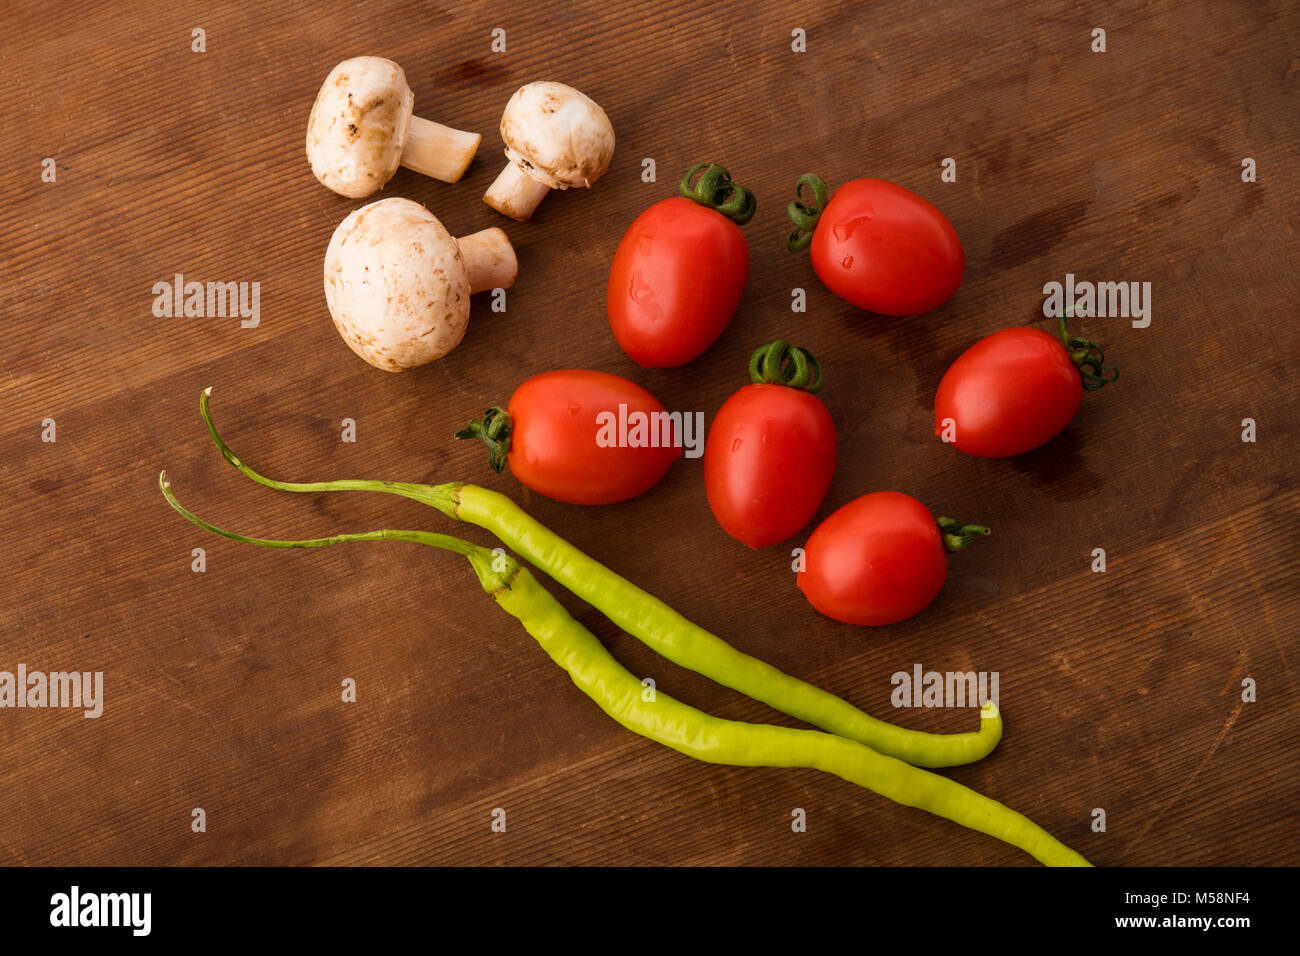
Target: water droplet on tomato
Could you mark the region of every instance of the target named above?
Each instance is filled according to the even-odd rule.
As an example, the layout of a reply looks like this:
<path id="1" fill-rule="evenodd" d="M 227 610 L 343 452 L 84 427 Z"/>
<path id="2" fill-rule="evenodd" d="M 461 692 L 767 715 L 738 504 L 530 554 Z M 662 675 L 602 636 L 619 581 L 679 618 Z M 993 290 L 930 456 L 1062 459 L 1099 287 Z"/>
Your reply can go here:
<path id="1" fill-rule="evenodd" d="M 733 453 L 739 452 L 743 444 L 743 438 L 734 438 L 731 449 Z"/>
<path id="2" fill-rule="evenodd" d="M 841 260 L 841 264 L 842 268 L 847 269 L 851 268 L 854 260 L 853 256 L 846 256 Z"/>
<path id="3" fill-rule="evenodd" d="M 870 222 L 873 218 L 873 213 L 870 213 L 837 223 L 832 228 L 832 234 L 837 241 L 846 241 L 864 224 Z"/>
<path id="4" fill-rule="evenodd" d="M 639 271 L 634 271 L 630 278 L 629 291 L 629 295 L 633 301 L 643 305 L 653 299 L 654 295 L 653 289 L 643 280 L 642 275 Z"/>
<path id="5" fill-rule="evenodd" d="M 640 271 L 634 271 L 630 277 L 628 291 L 629 298 L 639 307 L 644 318 L 651 322 L 658 322 L 664 317 L 664 310 L 655 300 L 655 293 L 653 287 L 645 281 Z"/>

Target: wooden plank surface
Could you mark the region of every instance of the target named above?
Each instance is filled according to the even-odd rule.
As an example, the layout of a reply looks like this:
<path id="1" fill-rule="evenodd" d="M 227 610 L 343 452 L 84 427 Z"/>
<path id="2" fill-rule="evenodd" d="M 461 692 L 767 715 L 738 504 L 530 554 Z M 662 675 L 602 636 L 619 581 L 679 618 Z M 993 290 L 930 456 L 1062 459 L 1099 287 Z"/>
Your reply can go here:
<path id="1" fill-rule="evenodd" d="M 893 709 L 889 675 L 912 667 L 999 672 L 1007 732 L 994 756 L 948 774 L 1022 811 L 1100 865 L 1296 863 L 1297 793 L 1296 326 L 1298 18 L 1291 3 L 838 3 L 639 4 L 625 3 L 43 3 L 9 1 L 0 14 L 0 79 L 9 93 L 0 175 L 8 216 L 0 241 L 0 318 L 7 332 L 0 381 L 1 669 L 103 671 L 104 713 L 0 709 L 0 863 L 55 864 L 383 863 L 1025 864 L 1021 852 L 816 772 L 707 767 L 627 733 L 597 711 L 452 557 L 392 543 L 284 554 L 205 537 L 166 508 L 155 482 L 165 465 L 182 500 L 216 524 L 291 537 L 386 526 L 449 530 L 441 515 L 387 495 L 283 496 L 241 479 L 210 447 L 196 410 L 200 389 L 214 386 L 213 412 L 236 451 L 273 476 L 472 480 L 509 493 L 545 524 L 737 646 L 844 696 L 876 715 L 927 730 L 971 730 L 974 711 Z M 823 515 L 864 492 L 892 487 L 996 532 L 954 561 L 944 593 L 919 617 L 882 630 L 847 627 L 817 616 L 795 588 L 786 546 L 753 553 L 724 535 L 707 511 L 699 460 L 680 460 L 654 491 L 625 505 L 583 510 L 530 494 L 451 433 L 534 372 L 579 365 L 631 376 L 673 409 L 712 413 L 740 383 L 750 348 L 784 335 L 823 358 L 841 457 Z M 477 160 L 455 187 L 400 170 L 383 193 L 423 202 L 456 233 L 500 224 L 517 247 L 521 273 L 504 315 L 476 300 L 466 341 L 444 361 L 405 375 L 382 374 L 355 359 L 332 328 L 321 291 L 321 258 L 333 228 L 356 205 L 316 184 L 303 155 L 305 121 L 318 85 L 337 60 L 367 52 L 404 64 L 419 114 L 485 135 Z M 974 460 L 932 437 L 932 394 L 945 367 L 975 338 L 1009 324 L 1045 325 L 1042 286 L 1066 275 L 1153 284 L 1151 326 L 1095 318 L 1085 330 L 1124 371 L 1118 384 L 1091 395 L 1063 437 L 1016 460 Z M 757 193 L 748 288 L 736 319 L 705 357 L 682 370 L 642 371 L 607 331 L 603 287 L 617 238 L 642 208 L 673 193 L 679 171 L 699 160 L 721 160 Z M 958 229 L 968 257 L 964 285 L 938 312 L 905 321 L 868 316 L 833 297 L 784 245 L 784 206 L 797 175 L 814 169 L 834 184 L 865 174 L 894 180 L 937 202 Z M 531 224 L 507 223 L 479 200 L 502 164 L 499 111 L 517 85 L 546 77 L 574 84 L 605 106 L 619 137 L 612 169 L 590 192 L 550 195 Z M 728 717 L 793 723 L 659 658 L 567 594 L 557 596 L 631 668 L 678 698 Z M 153 317 L 151 286 L 178 273 L 199 281 L 260 282 L 260 320 Z M 793 288 L 807 289 L 807 314 L 790 312 Z M 957 182 L 940 182 L 942 158 L 956 158 Z M 791 29 L 807 30 L 807 53 L 791 52 Z M 794 807 L 808 811 L 807 833 L 790 831 Z M 1094 27 L 1107 30 L 1107 52 L 1090 52 Z M 507 833 L 490 832 L 495 807 L 507 810 Z M 657 161 L 658 183 L 640 181 L 645 157 Z M 341 419 L 356 420 L 356 443 L 340 441 Z M 1242 182 L 1242 158 L 1258 163 L 1258 182 Z M 357 703 L 340 701 L 343 679 L 357 681 Z M 206 548 L 206 572 L 191 572 L 193 547 Z M 191 52 L 192 29 L 206 30 L 206 53 Z M 1107 572 L 1091 571 L 1093 548 L 1106 549 Z M 41 181 L 44 157 L 57 161 L 57 182 Z M 506 53 L 488 48 L 496 27 L 506 30 Z"/>

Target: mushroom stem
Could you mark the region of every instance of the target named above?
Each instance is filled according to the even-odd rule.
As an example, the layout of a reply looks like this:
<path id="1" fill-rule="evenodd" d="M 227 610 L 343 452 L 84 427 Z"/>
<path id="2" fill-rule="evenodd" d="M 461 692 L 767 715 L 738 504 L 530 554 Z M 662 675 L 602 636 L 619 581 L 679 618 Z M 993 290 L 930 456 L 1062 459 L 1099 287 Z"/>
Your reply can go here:
<path id="1" fill-rule="evenodd" d="M 509 162 L 483 196 L 484 201 L 499 212 L 518 221 L 528 221 L 538 205 L 551 187 L 529 175 L 513 162 Z"/>
<path id="2" fill-rule="evenodd" d="M 500 228 L 492 227 L 457 239 L 472 294 L 491 289 L 512 287 L 517 274 L 517 260 L 512 246 L 506 234 Z"/>
<path id="3" fill-rule="evenodd" d="M 461 178 L 474 156 L 481 140 L 481 135 L 456 129 L 412 115 L 410 119 L 407 141 L 400 158 L 400 164 L 420 173 L 448 183 L 455 183 Z"/>

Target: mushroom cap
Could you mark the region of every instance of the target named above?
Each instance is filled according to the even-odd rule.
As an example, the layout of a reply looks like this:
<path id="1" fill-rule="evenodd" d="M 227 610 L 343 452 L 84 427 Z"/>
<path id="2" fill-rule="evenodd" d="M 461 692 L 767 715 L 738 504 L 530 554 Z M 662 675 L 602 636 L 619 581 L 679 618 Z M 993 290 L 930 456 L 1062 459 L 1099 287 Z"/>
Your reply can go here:
<path id="1" fill-rule="evenodd" d="M 457 241 L 424 206 L 403 198 L 386 198 L 360 207 L 347 216 L 335 230 L 324 258 L 324 286 L 329 310 L 341 336 L 355 353 L 377 368 L 397 372 L 423 365 L 448 353 L 460 343 L 468 321 L 470 305 L 469 279 Z"/>
<path id="2" fill-rule="evenodd" d="M 413 107 L 413 95 L 400 65 L 380 57 L 364 56 L 343 60 L 327 76 L 314 103 L 308 123 L 306 149 L 313 173 L 325 187 L 350 198 L 364 197 L 383 187 L 395 172 L 407 139 Z"/>
<path id="3" fill-rule="evenodd" d="M 601 107 L 581 92 L 558 82 L 540 81 L 524 85 L 512 95 L 503 112 L 500 129 L 507 157 L 531 176 L 552 188 L 588 187 L 607 171 L 614 149 L 614 131 L 607 116 Z"/>

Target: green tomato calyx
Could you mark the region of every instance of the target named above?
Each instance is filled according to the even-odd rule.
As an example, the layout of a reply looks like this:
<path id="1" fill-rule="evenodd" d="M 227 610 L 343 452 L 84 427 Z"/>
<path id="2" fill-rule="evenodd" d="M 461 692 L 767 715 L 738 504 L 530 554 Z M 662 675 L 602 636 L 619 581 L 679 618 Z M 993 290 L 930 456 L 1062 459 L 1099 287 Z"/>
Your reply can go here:
<path id="1" fill-rule="evenodd" d="M 749 373 L 751 381 L 756 384 L 777 384 L 816 394 L 824 383 L 820 365 L 811 352 L 805 349 L 791 346 L 784 340 L 778 340 L 755 350 L 749 361 Z"/>
<path id="2" fill-rule="evenodd" d="M 511 433 L 511 418 L 505 410 L 496 406 L 487 409 L 481 419 L 474 420 L 464 429 L 455 434 L 456 439 L 481 439 L 488 445 L 490 452 L 490 464 L 494 471 L 500 473 L 505 464 L 510 445 Z"/>

